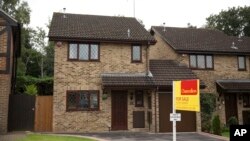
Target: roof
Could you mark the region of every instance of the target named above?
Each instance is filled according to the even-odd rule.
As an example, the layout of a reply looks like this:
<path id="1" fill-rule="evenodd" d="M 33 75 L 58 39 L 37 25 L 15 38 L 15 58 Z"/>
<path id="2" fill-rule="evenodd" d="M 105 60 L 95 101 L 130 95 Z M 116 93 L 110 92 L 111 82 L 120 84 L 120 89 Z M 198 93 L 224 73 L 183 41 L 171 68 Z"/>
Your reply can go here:
<path id="1" fill-rule="evenodd" d="M 218 30 L 207 29 L 195 28 L 185 28 L 169 27 L 165 27 L 165 31 L 164 32 L 164 27 L 160 26 L 153 26 L 151 30 L 151 31 L 156 32 L 176 51 L 180 53 L 201 53 L 222 54 L 250 54 L 250 37 L 242 37 L 242 41 L 239 41 L 238 37 L 233 36 L 229 36 Z M 235 49 L 231 48 L 233 41 L 238 49 Z"/>
<path id="2" fill-rule="evenodd" d="M 179 64 L 179 63 L 173 60 L 150 60 L 150 70 L 153 76 L 153 80 L 156 86 L 172 86 L 172 81 L 177 80 L 194 79 L 198 79 L 198 78 L 192 71 L 192 70 L 187 67 L 187 66 Z"/>
<path id="3" fill-rule="evenodd" d="M 250 91 L 250 80 L 217 80 L 216 83 L 217 87 L 217 91 L 220 92 L 226 93 L 241 92 L 245 92 L 249 93 Z"/>
<path id="4" fill-rule="evenodd" d="M 8 25 L 14 26 L 18 26 L 18 22 L 8 14 L 0 8 L 0 17 L 2 17 L 6 20 Z"/>
<path id="5" fill-rule="evenodd" d="M 87 41 L 85 40 L 96 41 L 117 42 L 117 41 L 141 43 L 150 44 L 156 43 L 154 37 L 134 18 L 127 17 L 105 16 L 87 15 L 63 13 L 54 13 L 52 18 L 50 30 L 48 35 L 50 40 L 60 40 Z M 129 29 L 129 34 L 128 32 Z"/>
<path id="6" fill-rule="evenodd" d="M 121 88 L 128 87 L 137 87 L 135 88 L 141 87 L 148 88 L 150 87 L 154 87 L 154 84 L 152 80 L 152 77 L 145 75 L 147 74 L 130 73 L 106 73 L 101 75 L 102 81 L 102 86 L 105 87 L 123 87 Z"/>

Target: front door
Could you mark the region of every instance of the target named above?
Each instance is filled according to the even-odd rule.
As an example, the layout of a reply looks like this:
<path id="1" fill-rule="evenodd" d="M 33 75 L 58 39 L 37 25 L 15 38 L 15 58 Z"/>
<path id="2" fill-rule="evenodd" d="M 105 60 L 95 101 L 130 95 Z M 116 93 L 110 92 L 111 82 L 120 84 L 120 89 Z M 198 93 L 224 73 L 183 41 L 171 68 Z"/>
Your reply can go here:
<path id="1" fill-rule="evenodd" d="M 127 91 L 112 91 L 112 123 L 111 129 L 114 130 L 127 130 Z"/>
<path id="2" fill-rule="evenodd" d="M 235 116 L 238 120 L 237 112 L 238 114 L 237 109 L 237 103 L 236 94 L 233 94 L 229 93 L 231 94 L 227 94 L 223 95 L 225 96 L 225 106 L 226 118 L 226 122 L 228 121 L 230 117 Z"/>

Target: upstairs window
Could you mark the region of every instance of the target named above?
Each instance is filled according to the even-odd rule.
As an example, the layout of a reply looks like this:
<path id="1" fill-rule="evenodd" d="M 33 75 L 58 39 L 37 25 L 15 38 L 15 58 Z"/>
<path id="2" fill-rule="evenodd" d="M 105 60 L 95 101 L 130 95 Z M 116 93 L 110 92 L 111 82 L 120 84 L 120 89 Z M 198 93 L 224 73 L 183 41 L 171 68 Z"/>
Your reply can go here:
<path id="1" fill-rule="evenodd" d="M 66 110 L 69 111 L 86 111 L 99 110 L 99 91 L 89 91 L 81 90 L 79 91 L 67 91 L 67 106 Z"/>
<path id="2" fill-rule="evenodd" d="M 99 56 L 100 51 L 99 44 L 87 44 L 83 43 L 83 44 L 70 43 L 69 46 L 69 52 L 68 59 L 71 60 L 88 61 L 99 61 L 99 58 L 100 54 Z"/>
<path id="3" fill-rule="evenodd" d="M 132 61 L 133 62 L 140 62 L 142 61 L 141 57 L 142 59 L 141 51 L 142 53 L 141 46 L 139 45 L 132 45 L 131 53 Z"/>
<path id="4" fill-rule="evenodd" d="M 190 54 L 189 59 L 190 68 L 195 69 L 213 69 L 213 56 L 211 55 L 191 55 Z"/>
<path id="5" fill-rule="evenodd" d="M 245 71 L 246 69 L 246 57 L 244 56 L 238 56 L 238 70 L 241 71 Z"/>

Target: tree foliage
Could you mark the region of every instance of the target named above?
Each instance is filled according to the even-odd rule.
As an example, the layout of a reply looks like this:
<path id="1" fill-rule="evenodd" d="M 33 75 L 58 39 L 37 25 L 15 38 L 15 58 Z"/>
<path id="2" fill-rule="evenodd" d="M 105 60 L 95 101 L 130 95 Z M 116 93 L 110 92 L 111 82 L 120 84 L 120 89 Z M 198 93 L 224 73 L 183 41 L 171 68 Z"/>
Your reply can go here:
<path id="1" fill-rule="evenodd" d="M 219 14 L 215 15 L 211 15 L 206 19 L 207 21 L 206 27 L 220 30 L 229 35 L 234 36 L 244 35 L 245 36 L 250 36 L 250 6 L 247 6 L 243 7 L 234 7 L 230 8 L 227 10 L 222 10 Z"/>

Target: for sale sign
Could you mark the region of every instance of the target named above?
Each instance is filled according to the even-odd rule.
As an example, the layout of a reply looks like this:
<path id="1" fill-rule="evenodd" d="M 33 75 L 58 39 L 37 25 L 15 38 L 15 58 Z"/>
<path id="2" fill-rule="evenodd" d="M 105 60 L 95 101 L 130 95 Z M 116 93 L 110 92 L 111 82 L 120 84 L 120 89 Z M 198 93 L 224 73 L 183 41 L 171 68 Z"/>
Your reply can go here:
<path id="1" fill-rule="evenodd" d="M 177 110 L 194 111 L 200 111 L 200 95 L 199 84 L 200 86 L 199 80 L 195 80 L 197 79 L 193 80 L 190 80 L 174 81 L 174 87 L 173 85 L 174 90 L 173 90 L 175 98 L 175 109 Z"/>

